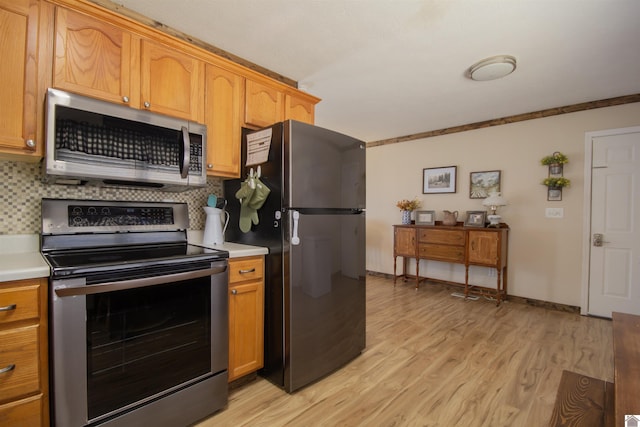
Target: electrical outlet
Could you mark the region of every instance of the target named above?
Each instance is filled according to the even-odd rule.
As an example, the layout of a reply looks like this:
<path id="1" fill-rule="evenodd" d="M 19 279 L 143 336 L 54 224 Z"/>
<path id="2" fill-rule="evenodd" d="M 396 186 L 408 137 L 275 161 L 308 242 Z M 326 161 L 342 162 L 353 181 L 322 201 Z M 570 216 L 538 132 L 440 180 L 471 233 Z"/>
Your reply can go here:
<path id="1" fill-rule="evenodd" d="M 564 214 L 564 212 L 563 208 L 546 208 L 545 215 L 548 218 L 563 218 Z"/>

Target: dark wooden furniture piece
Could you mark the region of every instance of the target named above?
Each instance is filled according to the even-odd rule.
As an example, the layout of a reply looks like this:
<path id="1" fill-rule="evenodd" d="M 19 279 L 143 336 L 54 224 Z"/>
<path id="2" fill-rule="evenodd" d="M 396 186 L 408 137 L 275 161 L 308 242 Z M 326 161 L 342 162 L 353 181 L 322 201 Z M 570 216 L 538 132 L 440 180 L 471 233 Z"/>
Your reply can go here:
<path id="1" fill-rule="evenodd" d="M 593 426 L 625 426 L 625 416 L 640 414 L 640 349 L 640 316 L 636 315 L 614 312 L 612 316 L 612 324 L 614 355 L 614 384 L 568 371 L 563 371 L 549 427 L 572 426 L 588 427 Z"/>
<path id="2" fill-rule="evenodd" d="M 410 278 L 415 278 L 417 290 L 420 280 L 428 278 L 420 275 L 420 259 L 431 260 L 461 264 L 465 265 L 465 283 L 453 283 L 464 286 L 465 297 L 471 294 L 479 294 L 495 298 L 498 306 L 507 296 L 507 268 L 508 238 L 509 226 L 502 223 L 499 228 L 464 227 L 461 222 L 454 226 L 443 226 L 439 221 L 434 225 L 394 225 L 394 285 L 397 277 Z M 487 267 L 496 269 L 496 289 L 469 284 L 469 268 L 472 265 Z M 416 258 L 416 273 L 414 277 L 407 274 L 407 260 Z M 397 275 L 397 256 L 403 257 L 403 269 L 401 275 Z M 429 280 L 442 281 L 437 279 Z"/>
<path id="3" fill-rule="evenodd" d="M 615 312 L 612 314 L 613 328 L 614 365 L 615 415 L 615 426 L 625 426 L 625 415 L 635 415 L 640 414 L 640 316 L 636 315 Z"/>

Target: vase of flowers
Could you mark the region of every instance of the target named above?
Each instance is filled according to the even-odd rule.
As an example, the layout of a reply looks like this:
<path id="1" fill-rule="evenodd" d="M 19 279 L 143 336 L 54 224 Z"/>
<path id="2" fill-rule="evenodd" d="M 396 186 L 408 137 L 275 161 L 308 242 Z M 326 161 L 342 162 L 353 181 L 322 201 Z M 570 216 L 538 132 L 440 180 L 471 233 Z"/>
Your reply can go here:
<path id="1" fill-rule="evenodd" d="M 411 224 L 411 212 L 416 209 L 420 207 L 421 202 L 415 198 L 411 200 L 404 199 L 397 202 L 396 205 L 401 211 L 402 216 L 401 221 L 402 224 Z"/>

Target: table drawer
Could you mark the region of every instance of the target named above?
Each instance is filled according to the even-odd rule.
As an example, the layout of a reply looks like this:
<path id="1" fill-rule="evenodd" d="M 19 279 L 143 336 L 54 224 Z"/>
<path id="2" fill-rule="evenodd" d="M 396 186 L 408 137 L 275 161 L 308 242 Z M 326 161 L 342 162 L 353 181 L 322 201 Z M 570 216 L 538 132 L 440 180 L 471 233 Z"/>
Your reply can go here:
<path id="1" fill-rule="evenodd" d="M 235 283 L 250 280 L 259 280 L 263 278 L 264 274 L 264 256 L 259 256 L 257 257 L 252 257 L 232 259 L 229 260 L 229 283 Z"/>
<path id="2" fill-rule="evenodd" d="M 433 244 L 419 244 L 419 257 L 423 259 L 429 259 L 457 263 L 464 263 L 465 250 L 464 246 L 439 245 Z"/>
<path id="3" fill-rule="evenodd" d="M 7 370 L 0 373 L 0 401 L 4 401 L 28 394 L 37 392 L 40 388 L 39 369 L 39 347 L 38 343 L 39 333 L 39 325 L 31 326 L 0 331 L 0 370 Z"/>
<path id="4" fill-rule="evenodd" d="M 454 230 L 448 229 L 442 230 L 430 228 L 419 229 L 418 236 L 419 243 L 443 244 L 448 245 L 454 245 L 465 246 L 465 230 Z"/>
<path id="5" fill-rule="evenodd" d="M 39 298 L 40 293 L 39 284 L 15 287 L 6 287 L 0 288 L 0 325 L 4 325 L 12 322 L 39 318 L 40 303 Z"/>

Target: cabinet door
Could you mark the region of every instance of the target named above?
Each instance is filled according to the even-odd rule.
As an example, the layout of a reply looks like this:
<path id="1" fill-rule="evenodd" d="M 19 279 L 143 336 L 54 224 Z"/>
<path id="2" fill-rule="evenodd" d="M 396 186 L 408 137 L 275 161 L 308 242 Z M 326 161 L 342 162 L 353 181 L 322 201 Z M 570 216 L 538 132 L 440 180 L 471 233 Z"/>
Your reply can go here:
<path id="1" fill-rule="evenodd" d="M 284 120 L 283 93 L 275 88 L 247 79 L 246 80 L 245 109 L 245 124 L 260 127 L 265 127 Z"/>
<path id="2" fill-rule="evenodd" d="M 137 40 L 127 31 L 93 17 L 58 7 L 56 15 L 56 33 L 54 67 L 54 87 L 63 89 L 112 102 L 126 104 L 139 108 L 139 87 L 132 87 L 132 79 L 137 79 L 139 62 L 133 57 L 137 55 Z"/>
<path id="3" fill-rule="evenodd" d="M 0 152 L 19 155 L 42 155 L 42 143 L 36 140 L 37 130 L 37 111 L 39 103 L 37 96 L 37 41 L 39 12 L 40 2 L 33 0 L 0 0 L 0 59 L 0 140 Z"/>
<path id="4" fill-rule="evenodd" d="M 415 228 L 403 227 L 394 227 L 394 256 L 412 257 L 416 257 L 416 232 Z"/>
<path id="5" fill-rule="evenodd" d="M 244 78 L 238 75 L 207 63 L 206 69 L 205 88 L 205 123 L 207 127 L 207 174 L 216 176 L 240 178 L 240 150 L 242 121 L 241 117 L 244 98 Z"/>
<path id="6" fill-rule="evenodd" d="M 141 96 L 142 108 L 161 113 L 202 123 L 204 119 L 204 63 L 196 58 L 181 53 L 176 49 L 148 40 L 141 40 Z"/>
<path id="7" fill-rule="evenodd" d="M 264 282 L 261 280 L 235 285 L 230 288 L 229 309 L 229 381 L 233 380 L 261 368 L 263 364 L 264 345 L 263 328 Z"/>
<path id="8" fill-rule="evenodd" d="M 468 236 L 468 260 L 469 264 L 492 266 L 497 266 L 499 259 L 499 238 L 500 234 L 498 232 L 488 231 L 470 230 Z"/>
<path id="9" fill-rule="evenodd" d="M 311 102 L 300 99 L 289 94 L 285 94 L 285 120 L 291 119 L 311 124 L 314 124 L 314 111 L 315 105 Z"/>

